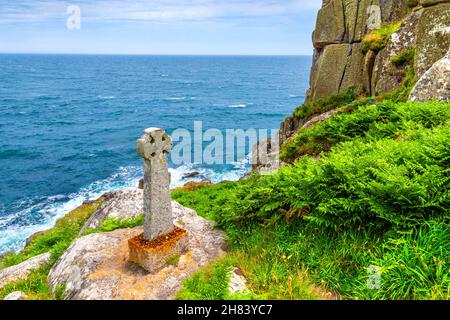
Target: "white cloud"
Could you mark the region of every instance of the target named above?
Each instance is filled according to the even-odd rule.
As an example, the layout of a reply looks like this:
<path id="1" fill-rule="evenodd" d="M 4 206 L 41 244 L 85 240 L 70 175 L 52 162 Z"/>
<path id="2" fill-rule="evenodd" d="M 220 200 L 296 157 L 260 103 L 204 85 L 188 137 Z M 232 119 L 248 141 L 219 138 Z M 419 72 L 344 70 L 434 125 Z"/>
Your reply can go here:
<path id="1" fill-rule="evenodd" d="M 126 20 L 149 21 L 196 20 L 274 16 L 293 15 L 297 13 L 308 11 L 315 11 L 321 6 L 322 0 L 133 0 L 75 0 L 71 1 L 65 0 L 56 0 L 52 1 L 46 0 L 17 0 L 13 1 L 5 0 L 0 0 L 0 23 L 18 22 L 43 21 L 55 19 L 66 19 L 65 9 L 70 5 L 80 5 L 83 19 L 90 20 Z"/>

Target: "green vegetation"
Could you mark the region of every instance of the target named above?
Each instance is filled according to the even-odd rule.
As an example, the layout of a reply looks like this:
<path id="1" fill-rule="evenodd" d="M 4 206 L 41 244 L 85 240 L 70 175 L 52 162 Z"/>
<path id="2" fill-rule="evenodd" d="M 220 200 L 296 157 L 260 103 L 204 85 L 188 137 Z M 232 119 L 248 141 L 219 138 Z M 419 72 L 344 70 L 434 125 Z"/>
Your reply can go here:
<path id="1" fill-rule="evenodd" d="M 183 284 L 186 287 L 177 293 L 177 299 L 186 300 L 221 300 L 228 299 L 229 297 L 227 290 L 230 277 L 230 263 L 228 258 L 211 264 L 201 271 L 195 274 L 191 278 L 184 280 Z"/>
<path id="2" fill-rule="evenodd" d="M 402 51 L 395 56 L 391 58 L 391 63 L 398 67 L 403 65 L 406 63 L 410 63 L 414 62 L 415 56 L 415 49 L 413 48 L 409 48 L 408 50 Z"/>
<path id="3" fill-rule="evenodd" d="M 375 98 L 373 97 L 366 98 L 357 96 L 354 91 L 354 88 L 350 88 L 347 92 L 331 96 L 326 98 L 314 100 L 299 107 L 294 111 L 293 115 L 302 119 L 308 119 L 316 115 L 332 110 L 337 110 L 341 113 L 352 113 L 355 109 L 372 104 L 376 101 L 390 100 L 393 102 L 405 102 L 416 83 L 415 71 L 413 66 L 415 57 L 415 49 L 412 48 L 408 50 L 400 53 L 392 59 L 393 63 L 400 65 L 407 62 L 410 64 L 405 71 L 405 76 L 401 85 L 395 90 L 391 92 L 383 94 Z M 283 144 L 280 154 L 280 159 L 286 162 L 291 162 L 299 157 L 306 155 L 317 156 L 322 152 L 328 152 L 335 143 L 353 138 L 363 132 L 368 128 L 363 128 L 357 132 L 345 134 L 346 136 L 336 137 L 333 130 L 327 126 L 337 124 L 336 121 L 330 120 L 322 124 L 314 126 L 312 130 L 300 131 Z M 365 119 L 365 115 L 361 114 L 362 120 L 367 122 L 374 121 L 374 118 L 369 119 Z"/>
<path id="4" fill-rule="evenodd" d="M 91 215 L 94 213 L 104 200 L 103 197 L 95 201 L 86 203 L 72 211 L 56 222 L 55 226 L 51 229 L 40 235 L 36 236 L 30 244 L 20 252 L 7 255 L 0 260 L 0 268 L 4 268 L 18 264 L 30 258 L 46 252 L 51 252 L 52 256 L 50 262 L 39 269 L 32 272 L 26 280 L 16 282 L 8 285 L 4 288 L 0 290 L 0 300 L 10 293 L 16 291 L 23 291 L 32 299 L 44 300 L 61 298 L 62 290 L 57 290 L 56 294 L 52 296 L 46 281 L 48 272 L 56 261 L 77 237 L 79 232 Z"/>
<path id="5" fill-rule="evenodd" d="M 52 256 L 50 262 L 37 270 L 32 271 L 26 280 L 19 281 L 8 285 L 0 290 L 0 300 L 10 293 L 16 291 L 23 291 L 28 295 L 29 299 L 36 300 L 41 300 L 62 299 L 64 290 L 58 287 L 54 295 L 52 295 L 46 280 L 49 271 L 56 261 L 79 235 L 80 231 L 90 217 L 104 201 L 103 196 L 97 200 L 86 203 L 72 211 L 56 222 L 55 226 L 42 234 L 36 236 L 28 246 L 18 253 L 7 254 L 0 262 L 0 268 L 4 268 L 18 264 L 30 258 L 46 252 L 51 252 Z M 83 235 L 99 232 L 108 232 L 118 229 L 133 228 L 144 224 L 144 215 L 140 215 L 134 219 L 124 219 L 108 218 L 102 222 L 98 229 L 88 229 Z"/>
<path id="6" fill-rule="evenodd" d="M 79 232 L 89 218 L 97 209 L 103 201 L 105 199 L 101 198 L 95 201 L 87 203 L 75 209 L 56 222 L 55 227 L 36 237 L 28 246 L 18 253 L 6 255 L 1 261 L 0 266 L 4 268 L 20 263 L 30 258 L 46 252 L 52 252 L 52 260 L 56 260 L 70 245 L 75 238 L 77 237 Z"/>
<path id="7" fill-rule="evenodd" d="M 375 101 L 373 98 L 368 98 L 359 100 L 339 109 L 339 113 L 327 121 L 321 122 L 305 130 L 300 130 L 292 137 L 284 143 L 280 151 L 280 159 L 286 162 L 290 162 L 304 155 L 316 156 L 323 152 L 329 152 L 332 146 L 339 142 L 351 139 L 358 135 L 364 134 L 367 128 L 381 114 L 373 115 L 368 119 L 366 113 L 371 112 L 362 109 L 351 115 L 358 107 L 371 104 Z M 350 121 L 357 121 L 355 124 Z M 365 126 L 361 127 L 365 122 Z"/>
<path id="8" fill-rule="evenodd" d="M 266 289 L 259 294 L 252 292 L 247 292 L 232 294 L 228 291 L 229 282 L 234 265 L 240 265 L 246 268 L 248 274 L 249 270 L 260 271 L 264 268 L 266 272 L 270 266 L 266 265 L 262 268 L 258 264 L 259 262 L 256 256 L 245 255 L 233 252 L 225 257 L 208 265 L 200 271 L 195 273 L 192 277 L 183 281 L 184 288 L 177 293 L 177 299 L 184 300 L 261 300 L 271 298 L 271 292 L 279 291 L 283 292 L 286 299 L 293 298 L 299 289 L 305 298 L 317 299 L 317 294 L 311 290 L 311 285 L 304 282 L 304 274 L 299 278 L 295 278 L 283 279 L 282 274 L 277 274 L 281 277 L 279 278 L 273 273 L 261 275 L 261 277 L 268 277 L 269 281 L 260 284 Z"/>
<path id="9" fill-rule="evenodd" d="M 29 300 L 64 300 L 64 287 L 57 287 L 54 294 L 50 293 L 50 289 L 47 283 L 47 276 L 52 266 L 56 260 L 52 260 L 49 264 L 45 265 L 38 269 L 31 272 L 27 279 L 8 284 L 7 286 L 0 290 L 0 300 L 2 299 L 10 293 L 17 291 L 21 291 L 27 294 Z"/>
<path id="10" fill-rule="evenodd" d="M 209 180 L 204 180 L 202 181 L 190 181 L 185 184 L 182 186 L 177 188 L 177 189 L 185 191 L 192 191 L 203 187 L 209 185 L 210 185 L 213 183 Z"/>
<path id="11" fill-rule="evenodd" d="M 419 1 L 417 0 L 407 0 L 407 3 L 410 8 L 416 7 L 418 5 Z"/>
<path id="12" fill-rule="evenodd" d="M 410 130 L 414 130 L 421 126 L 427 127 L 443 123 L 450 117 L 450 113 L 438 103 L 422 105 L 411 103 L 396 103 L 388 100 L 375 105 L 372 104 L 364 108 L 355 109 L 347 107 L 332 118 L 318 124 L 305 130 L 300 130 L 292 137 L 284 143 L 280 151 L 280 159 L 286 162 L 292 162 L 302 156 L 308 155 L 313 156 L 317 156 L 324 152 L 329 152 L 333 146 L 341 142 L 348 141 L 358 137 L 363 137 L 369 139 L 379 139 L 387 137 L 393 138 L 404 132 Z M 373 103 L 372 99 L 360 100 L 359 105 L 363 105 Z"/>
<path id="13" fill-rule="evenodd" d="M 429 102 L 425 104 L 384 101 L 375 105 L 370 100 L 357 103 L 351 112 L 343 112 L 298 134 L 295 150 L 299 150 L 302 143 L 319 139 L 330 139 L 331 146 L 327 154 L 321 153 L 320 158 L 312 157 L 307 153 L 293 164 L 269 176 L 254 176 L 239 182 L 227 182 L 190 191 L 176 190 L 172 196 L 179 202 L 196 210 L 199 214 L 216 221 L 227 233 L 230 243 L 230 258 L 233 264 L 241 269 L 249 281 L 252 296 L 277 299 L 323 298 L 337 296 L 352 299 L 450 299 L 450 223 L 449 218 L 450 116 L 448 103 Z M 381 272 L 381 290 L 368 289 L 368 267 L 372 265 L 379 267 Z M 202 271 L 198 277 L 202 277 L 202 297 L 217 297 L 208 288 L 210 271 Z M 196 281 L 185 283 L 185 292 L 196 292 Z"/>
<path id="14" fill-rule="evenodd" d="M 133 228 L 138 226 L 142 226 L 144 223 L 144 215 L 142 214 L 134 218 L 122 218 L 124 219 L 116 218 L 108 218 L 103 221 L 97 229 L 89 229 L 84 232 L 84 235 L 95 233 L 104 232 L 108 232 L 113 231 L 119 229 Z"/>
<path id="15" fill-rule="evenodd" d="M 395 90 L 391 92 L 380 95 L 380 99 L 386 99 L 391 100 L 395 102 L 407 101 L 408 98 L 417 81 L 414 68 L 412 64 L 406 69 L 406 72 L 402 85 Z"/>
<path id="16" fill-rule="evenodd" d="M 169 265 L 176 266 L 177 266 L 181 257 L 180 255 L 175 255 L 169 258 L 168 259 L 166 263 Z"/>
<path id="17" fill-rule="evenodd" d="M 372 50 L 376 52 L 384 48 L 387 44 L 392 34 L 398 30 L 401 26 L 401 22 L 397 22 L 389 25 L 383 25 L 378 29 L 373 30 L 369 33 L 364 36 L 362 40 L 362 50 L 365 52 Z"/>
<path id="18" fill-rule="evenodd" d="M 414 69 L 409 66 L 402 86 L 393 92 L 374 98 L 358 98 L 352 89 L 345 93 L 306 104 L 295 111 L 295 116 L 304 118 L 337 108 L 339 113 L 329 119 L 299 131 L 282 146 L 281 158 L 291 164 L 270 175 L 253 175 L 239 182 L 225 182 L 213 185 L 208 182 L 196 183 L 172 191 L 172 197 L 183 205 L 193 208 L 202 216 L 215 222 L 226 231 L 229 242 L 229 254 L 204 268 L 183 282 L 184 287 L 176 296 L 180 299 L 450 299 L 450 104 L 432 101 L 425 103 L 404 102 L 415 81 Z M 105 199 L 101 198 L 76 209 L 58 221 L 55 227 L 38 236 L 21 252 L 5 256 L 0 262 L 0 267 L 8 267 L 45 252 L 52 252 L 51 262 L 31 273 L 27 279 L 10 284 L 0 291 L 0 299 L 14 291 L 23 291 L 32 299 L 63 299 L 64 288 L 59 288 L 52 295 L 46 280 L 50 268 L 78 235 L 81 228 Z M 106 219 L 97 230 L 89 230 L 85 233 L 102 232 L 143 225 L 143 214 L 134 219 Z M 228 291 L 231 267 L 239 267 L 248 281 L 249 292 L 232 296 Z M 367 286 L 373 265 L 382 273 L 380 287 L 377 291 Z M 175 255 L 169 262 L 172 266 L 178 264 L 180 257 Z M 399 61 L 413 57 L 406 53 Z"/>
<path id="19" fill-rule="evenodd" d="M 321 99 L 317 99 L 305 104 L 300 106 L 294 111 L 293 116 L 301 118 L 308 118 L 312 116 L 320 114 L 337 108 L 350 103 L 356 100 L 357 96 L 354 88 L 349 88 L 346 92 L 335 95 Z"/>

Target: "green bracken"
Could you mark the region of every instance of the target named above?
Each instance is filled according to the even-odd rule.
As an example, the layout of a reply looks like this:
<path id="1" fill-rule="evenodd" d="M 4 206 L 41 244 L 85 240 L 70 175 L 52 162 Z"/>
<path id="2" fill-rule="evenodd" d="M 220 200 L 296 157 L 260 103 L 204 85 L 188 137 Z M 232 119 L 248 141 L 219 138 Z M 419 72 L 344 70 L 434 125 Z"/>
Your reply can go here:
<path id="1" fill-rule="evenodd" d="M 425 103 L 401 102 L 414 81 L 413 71 L 407 76 L 402 88 L 383 97 L 384 101 L 372 98 L 358 99 L 338 97 L 339 103 L 346 101 L 334 117 L 298 132 L 282 146 L 283 159 L 292 163 L 271 175 L 252 175 L 245 180 L 173 190 L 172 197 L 183 205 L 193 208 L 202 216 L 215 222 L 227 232 L 229 252 L 226 256 L 204 268 L 183 282 L 184 287 L 176 297 L 181 299 L 450 299 L 450 174 L 450 104 L 433 101 Z M 47 276 L 51 267 L 78 235 L 82 227 L 105 198 L 87 203 L 71 212 L 56 223 L 55 227 L 38 236 L 21 252 L 4 256 L 1 267 L 11 266 L 42 253 L 52 252 L 51 261 L 29 275 L 28 279 L 9 284 L 0 291 L 0 299 L 14 291 L 23 291 L 32 299 L 63 299 L 64 288 L 60 287 L 52 294 L 47 283 Z M 143 224 L 143 215 L 133 219 L 106 219 L 97 230 L 88 230 L 87 233 L 111 231 L 121 228 L 132 228 Z M 248 281 L 248 292 L 233 295 L 228 292 L 228 284 L 232 267 L 239 267 Z M 380 287 L 376 291 L 368 285 L 373 267 L 380 271 Z M 174 257 L 169 264 L 177 265 L 179 257 Z M 335 105 L 330 100 L 326 106 Z"/>
<path id="2" fill-rule="evenodd" d="M 449 103 L 430 102 L 421 104 L 384 101 L 377 104 L 362 104 L 350 112 L 344 112 L 304 132 L 304 137 L 331 137 L 333 146 L 328 153 L 322 153 L 319 159 L 307 155 L 270 176 L 254 176 L 239 182 L 228 182 L 191 191 L 175 191 L 172 196 L 179 202 L 196 210 L 200 214 L 214 220 L 227 232 L 233 264 L 241 269 L 249 281 L 250 296 L 279 299 L 329 298 L 338 297 L 346 299 L 450 299 L 449 214 L 450 120 Z M 380 290 L 373 290 L 368 285 L 370 266 L 376 266 L 381 272 Z M 186 281 L 184 290 L 195 292 L 195 285 Z M 208 296 L 207 277 L 203 281 L 204 296 Z"/>

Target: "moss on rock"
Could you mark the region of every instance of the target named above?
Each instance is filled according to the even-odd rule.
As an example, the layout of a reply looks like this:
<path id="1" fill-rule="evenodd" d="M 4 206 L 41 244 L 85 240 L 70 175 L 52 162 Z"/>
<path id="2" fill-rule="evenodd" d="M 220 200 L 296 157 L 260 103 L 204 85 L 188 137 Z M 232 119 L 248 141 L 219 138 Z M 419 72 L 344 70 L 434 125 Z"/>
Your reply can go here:
<path id="1" fill-rule="evenodd" d="M 416 38 L 416 50 L 415 71 L 418 78 L 420 78 L 434 63 L 444 57 L 450 45 L 450 38 L 446 30 L 450 27 L 450 4 L 446 3 L 433 6 L 425 9 L 418 23 Z"/>

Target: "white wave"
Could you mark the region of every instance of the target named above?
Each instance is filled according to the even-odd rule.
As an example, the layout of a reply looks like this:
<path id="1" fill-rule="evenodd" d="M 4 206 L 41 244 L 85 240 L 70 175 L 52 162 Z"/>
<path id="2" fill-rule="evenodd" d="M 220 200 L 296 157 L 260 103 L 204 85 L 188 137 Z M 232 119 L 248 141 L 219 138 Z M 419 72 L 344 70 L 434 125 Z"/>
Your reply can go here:
<path id="1" fill-rule="evenodd" d="M 80 189 L 76 192 L 68 195 L 55 195 L 44 199 L 33 205 L 31 201 L 18 204 L 19 207 L 25 208 L 7 216 L 0 217 L 0 253 L 4 252 L 20 250 L 24 245 L 27 238 L 36 232 L 48 229 L 54 226 L 56 220 L 81 205 L 84 201 L 97 199 L 105 193 L 121 189 L 137 187 L 139 181 L 143 175 L 143 171 L 141 167 L 130 166 L 119 168 L 116 172 L 106 179 L 96 181 Z M 232 164 L 226 169 L 205 168 L 197 164 L 184 165 L 176 168 L 170 168 L 171 178 L 171 188 L 179 187 L 190 181 L 199 181 L 203 179 L 210 179 L 214 184 L 224 180 L 233 181 L 238 181 L 249 169 L 249 156 L 241 161 Z M 39 213 L 39 216 L 46 217 L 40 223 L 24 225 L 14 225 L 13 223 L 19 218 L 30 216 L 34 212 Z M 184 175 L 194 171 L 200 172 L 197 177 L 187 179 L 183 179 Z"/>
<path id="2" fill-rule="evenodd" d="M 228 106 L 231 108 L 245 108 L 251 105 L 253 105 L 253 103 L 250 103 L 246 104 L 235 104 Z"/>
<path id="3" fill-rule="evenodd" d="M 23 246 L 27 237 L 38 231 L 45 230 L 51 228 L 57 220 L 72 210 L 81 205 L 84 201 L 97 199 L 102 195 L 107 192 L 125 188 L 136 187 L 142 174 L 142 169 L 137 167 L 121 167 L 112 175 L 106 179 L 96 181 L 67 196 L 59 195 L 48 197 L 33 205 L 27 207 L 12 214 L 0 218 L 0 253 L 15 250 L 20 250 Z M 16 225 L 9 224 L 19 218 L 29 216 L 32 212 L 36 212 L 45 219 L 38 224 Z M 63 202 L 62 199 L 69 199 Z"/>
<path id="4" fill-rule="evenodd" d="M 183 101 L 187 99 L 187 97 L 167 97 L 169 98 L 165 98 L 165 100 L 172 101 Z"/>
<path id="5" fill-rule="evenodd" d="M 97 98 L 98 99 L 106 100 L 115 99 L 115 96 L 111 95 L 110 96 L 98 95 Z"/>
<path id="6" fill-rule="evenodd" d="M 197 98 L 195 97 L 167 97 L 169 98 L 165 98 L 164 100 L 171 101 L 179 101 L 194 100 Z"/>
<path id="7" fill-rule="evenodd" d="M 184 165 L 173 169 L 169 169 L 171 176 L 171 188 L 179 187 L 190 181 L 200 181 L 204 179 L 209 179 L 214 183 L 218 183 L 225 180 L 230 181 L 237 181 L 249 171 L 250 167 L 250 162 L 251 154 L 242 160 L 237 162 L 231 163 L 226 169 L 224 168 L 220 170 L 216 168 L 208 167 L 203 167 L 200 165 L 194 164 Z M 196 176 L 191 178 L 183 179 L 183 176 L 194 171 L 200 173 Z"/>

